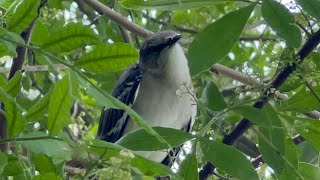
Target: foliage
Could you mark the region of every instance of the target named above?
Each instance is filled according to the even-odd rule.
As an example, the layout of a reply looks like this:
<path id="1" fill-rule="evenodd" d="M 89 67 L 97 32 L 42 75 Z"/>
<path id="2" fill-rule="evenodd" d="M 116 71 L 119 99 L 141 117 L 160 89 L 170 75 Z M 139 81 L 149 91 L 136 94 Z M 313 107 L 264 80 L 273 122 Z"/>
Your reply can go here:
<path id="1" fill-rule="evenodd" d="M 111 96 L 111 90 L 122 71 L 137 62 L 139 45 L 143 39 L 137 36 L 139 32 L 130 33 L 115 19 L 100 15 L 92 8 L 89 0 L 24 0 L 1 0 L 0 5 L 1 16 L 0 39 L 0 100 L 1 104 L 0 119 L 0 180 L 7 177 L 27 179 L 65 179 L 69 178 L 102 179 L 152 179 L 159 176 L 169 176 L 173 179 L 204 179 L 209 176 L 213 179 L 223 178 L 248 179 L 319 179 L 320 171 L 318 157 L 320 149 L 320 113 L 315 110 L 320 110 L 320 55 L 319 48 L 315 49 L 319 42 L 320 0 L 299 0 L 289 3 L 278 0 L 146 0 L 100 0 L 104 4 L 136 24 L 155 32 L 168 29 L 174 30 L 182 34 L 181 45 L 188 49 L 187 55 L 196 93 L 195 97 L 198 108 L 197 118 L 192 134 L 179 130 L 160 127 L 151 128 L 136 112 Z M 126 135 L 115 144 L 94 139 L 102 106 L 124 109 L 141 129 Z M 161 150 L 184 145 L 173 169 L 144 158 L 134 151 Z M 234 135 L 236 124 L 246 122 L 250 130 L 244 129 L 239 136 Z M 215 171 L 206 169 L 208 162 L 213 163 Z M 230 143 L 226 143 L 226 138 L 234 140 Z"/>

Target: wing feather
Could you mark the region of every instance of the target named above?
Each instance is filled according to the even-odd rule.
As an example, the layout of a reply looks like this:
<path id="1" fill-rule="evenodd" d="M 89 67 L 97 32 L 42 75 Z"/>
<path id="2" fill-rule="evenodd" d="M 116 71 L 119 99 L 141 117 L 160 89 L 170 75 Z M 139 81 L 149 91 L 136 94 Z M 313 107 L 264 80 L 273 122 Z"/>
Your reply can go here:
<path id="1" fill-rule="evenodd" d="M 103 108 L 101 114 L 99 126 L 97 134 L 97 138 L 103 140 L 110 142 L 116 142 L 122 135 L 126 125 L 129 119 L 129 117 L 125 111 L 120 109 L 114 109 L 110 108 L 110 109 Z M 120 77 L 112 93 L 112 97 L 113 96 L 127 105 L 131 107 L 134 102 L 139 85 L 142 73 L 137 64 L 127 69 Z"/>

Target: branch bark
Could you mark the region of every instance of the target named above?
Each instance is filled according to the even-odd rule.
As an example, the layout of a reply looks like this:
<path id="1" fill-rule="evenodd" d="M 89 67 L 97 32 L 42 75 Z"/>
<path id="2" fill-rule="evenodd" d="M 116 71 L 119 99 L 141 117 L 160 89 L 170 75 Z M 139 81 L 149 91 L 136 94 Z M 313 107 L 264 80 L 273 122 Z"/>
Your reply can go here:
<path id="1" fill-rule="evenodd" d="M 96 0 L 83 0 L 83 1 L 94 9 L 99 13 L 103 15 L 108 17 L 111 20 L 115 22 L 119 25 L 128 30 L 140 36 L 145 38 L 153 34 L 153 32 L 146 29 L 142 27 L 137 25 L 126 18 L 124 17 L 120 14 L 114 11 L 100 2 Z"/>

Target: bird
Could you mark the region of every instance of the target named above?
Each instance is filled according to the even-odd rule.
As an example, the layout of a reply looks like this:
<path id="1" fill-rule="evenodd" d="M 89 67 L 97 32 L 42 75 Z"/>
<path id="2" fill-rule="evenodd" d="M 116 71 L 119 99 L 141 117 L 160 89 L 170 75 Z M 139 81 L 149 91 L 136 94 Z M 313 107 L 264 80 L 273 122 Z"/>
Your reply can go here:
<path id="1" fill-rule="evenodd" d="M 197 109 L 195 103 L 193 86 L 189 71 L 188 62 L 183 50 L 179 42 L 181 35 L 171 30 L 156 33 L 146 38 L 139 51 L 139 61 L 130 67 L 121 74 L 112 92 L 112 95 L 130 107 L 135 111 L 152 127 L 156 126 L 173 128 L 190 132 L 194 123 Z M 108 108 L 104 107 L 101 113 L 97 134 L 98 139 L 114 143 L 125 135 L 140 128 L 131 120 L 129 115 L 124 110 Z M 168 165 L 172 163 L 172 157 L 178 154 L 180 146 L 170 151 L 169 155 L 167 151 L 145 152 L 136 152 L 140 155 L 148 159 Z"/>

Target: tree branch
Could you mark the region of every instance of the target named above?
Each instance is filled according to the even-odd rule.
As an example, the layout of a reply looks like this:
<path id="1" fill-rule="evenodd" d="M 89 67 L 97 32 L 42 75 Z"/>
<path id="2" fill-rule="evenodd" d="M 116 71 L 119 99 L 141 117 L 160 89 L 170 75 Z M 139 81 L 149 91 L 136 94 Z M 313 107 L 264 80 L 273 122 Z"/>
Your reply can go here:
<path id="1" fill-rule="evenodd" d="M 108 17 L 111 20 L 115 22 L 119 25 L 128 30 L 140 36 L 145 38 L 153 34 L 153 32 L 146 29 L 142 27 L 137 25 L 126 18 L 124 17 L 120 14 L 114 11 L 100 2 L 96 0 L 83 0 L 83 1 L 94 9 L 99 13 L 103 15 Z"/>
<path id="2" fill-rule="evenodd" d="M 294 63 L 289 64 L 278 74 L 276 76 L 269 86 L 263 93 L 263 95 L 253 106 L 259 109 L 263 108 L 264 106 L 268 101 L 269 100 L 265 97 L 271 88 L 273 88 L 277 89 L 284 83 L 291 73 L 295 71 L 298 64 L 302 63 L 307 56 L 315 49 L 320 42 L 320 30 L 318 30 L 315 34 L 310 37 L 309 39 L 303 46 L 297 54 L 294 60 Z M 222 142 L 229 145 L 235 144 L 233 143 L 238 140 L 245 131 L 253 125 L 253 123 L 249 121 L 246 117 L 240 121 L 240 122 L 229 134 L 225 136 Z M 215 167 L 210 163 L 207 163 L 200 172 L 199 175 L 200 175 L 200 179 L 207 179 L 208 176 L 213 173 Z"/>
<path id="3" fill-rule="evenodd" d="M 151 21 L 162 25 L 171 27 L 178 31 L 192 34 L 196 34 L 200 31 L 193 29 L 187 28 L 177 25 L 162 21 L 155 18 L 151 17 L 146 14 L 142 14 L 142 16 L 150 20 Z M 239 41 L 276 41 L 279 39 L 275 38 L 270 38 L 262 37 L 258 36 L 260 37 L 241 37 L 240 36 Z"/>

